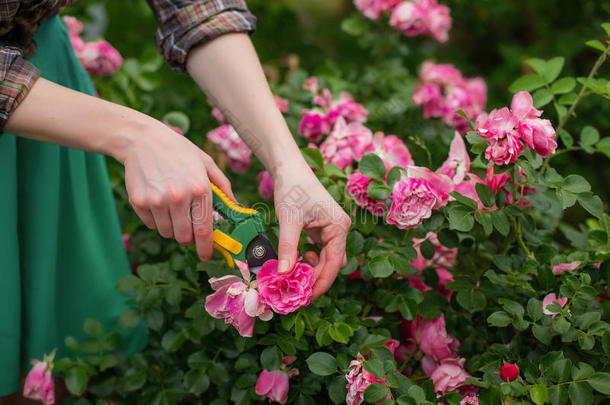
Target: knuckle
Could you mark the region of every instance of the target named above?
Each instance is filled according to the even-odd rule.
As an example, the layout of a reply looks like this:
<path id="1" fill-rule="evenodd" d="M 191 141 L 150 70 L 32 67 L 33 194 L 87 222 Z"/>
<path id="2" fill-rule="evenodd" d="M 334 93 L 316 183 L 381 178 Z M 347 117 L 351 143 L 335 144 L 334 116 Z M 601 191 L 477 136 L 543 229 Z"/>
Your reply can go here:
<path id="1" fill-rule="evenodd" d="M 207 186 L 202 182 L 196 182 L 191 186 L 190 191 L 192 195 L 196 198 L 200 198 L 207 194 L 209 192 L 210 188 L 211 187 Z"/>
<path id="2" fill-rule="evenodd" d="M 168 195 L 168 200 L 173 204 L 180 204 L 184 202 L 186 198 L 186 197 L 185 193 L 177 189 L 173 188 L 168 190 L 167 197 Z"/>
<path id="3" fill-rule="evenodd" d="M 148 205 L 153 208 L 162 208 L 164 205 L 164 199 L 162 195 L 158 193 L 155 193 L 148 196 Z"/>
<path id="4" fill-rule="evenodd" d="M 142 196 L 134 196 L 129 198 L 129 201 L 133 207 L 137 209 L 142 210 L 147 208 L 147 203 L 146 199 L 141 197 Z"/>

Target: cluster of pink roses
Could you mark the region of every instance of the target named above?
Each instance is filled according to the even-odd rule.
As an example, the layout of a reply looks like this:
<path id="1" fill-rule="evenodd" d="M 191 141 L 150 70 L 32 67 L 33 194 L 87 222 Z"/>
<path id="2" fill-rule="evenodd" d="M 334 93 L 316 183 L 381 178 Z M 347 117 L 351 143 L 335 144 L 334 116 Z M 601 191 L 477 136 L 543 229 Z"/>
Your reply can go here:
<path id="1" fill-rule="evenodd" d="M 471 78 L 464 78 L 460 71 L 450 64 L 437 64 L 426 60 L 422 65 L 420 71 L 420 81 L 416 86 L 416 92 L 412 95 L 413 104 L 423 106 L 424 118 L 437 117 L 442 117 L 445 123 L 454 128 L 462 134 L 466 133 L 470 129 L 467 120 L 455 112 L 462 109 L 473 121 L 485 112 L 487 93 L 485 81 L 481 77 Z"/>
<path id="2" fill-rule="evenodd" d="M 449 391 L 457 392 L 465 397 L 461 404 L 478 404 L 477 392 L 478 388 L 465 382 L 472 377 L 464 369 L 465 359 L 458 357 L 457 352 L 460 343 L 456 338 L 447 333 L 443 314 L 432 321 L 419 317 L 414 321 L 403 321 L 401 329 L 401 338 L 406 343 L 406 347 L 409 352 L 414 352 L 416 344 L 424 355 L 421 361 L 422 372 L 433 380 L 436 392 L 441 395 Z"/>
<path id="3" fill-rule="evenodd" d="M 360 124 L 366 121 L 369 112 L 361 105 L 355 102 L 353 98 L 347 93 L 341 93 L 339 99 L 334 100 L 331 92 L 327 89 L 320 87 L 316 78 L 312 77 L 305 81 L 303 87 L 312 93 L 314 107 L 311 109 L 303 109 L 301 112 L 302 118 L 298 128 L 298 131 L 301 136 L 315 143 L 320 142 L 325 134 L 326 136 L 342 118 L 343 125 L 350 124 Z M 352 132 L 358 132 L 362 126 L 355 125 L 352 129 Z"/>
<path id="4" fill-rule="evenodd" d="M 102 76 L 113 75 L 119 69 L 123 62 L 120 53 L 105 40 L 101 40 L 93 42 L 84 42 L 80 36 L 83 29 L 83 24 L 74 17 L 64 15 L 63 20 L 67 28 L 73 48 L 81 64 L 90 74 Z"/>
<path id="5" fill-rule="evenodd" d="M 245 262 L 235 261 L 242 276 L 228 275 L 220 278 L 212 277 L 209 281 L 212 288 L 215 292 L 206 297 L 205 306 L 206 311 L 213 317 L 219 319 L 224 319 L 227 324 L 233 325 L 240 335 L 248 337 L 252 336 L 254 325 L 257 317 L 264 321 L 270 320 L 273 315 L 272 310 L 281 314 L 287 314 L 311 303 L 312 290 L 315 279 L 313 269 L 309 264 L 298 261 L 290 272 L 281 274 L 277 272 L 278 264 L 277 260 L 269 260 L 262 266 L 257 275 L 256 280 L 252 280 L 250 270 Z"/>
<path id="6" fill-rule="evenodd" d="M 368 358 L 368 354 L 363 355 L 357 352 L 356 358 L 351 361 L 345 376 L 347 383 L 346 387 L 347 389 L 346 401 L 347 405 L 360 405 L 363 401 L 365 391 L 371 384 L 376 383 L 386 384 L 386 377 L 379 379 L 364 369 L 363 364 Z M 396 355 L 396 350 L 399 345 L 399 341 L 390 338 L 384 345 L 395 357 Z"/>
<path id="7" fill-rule="evenodd" d="M 449 8 L 444 5 L 439 5 L 436 0 L 354 0 L 354 4 L 363 15 L 368 18 L 373 20 L 377 20 L 385 13 L 391 13 L 389 22 L 390 26 L 402 32 L 407 36 L 427 35 L 441 42 L 446 42 L 448 39 L 448 33 L 451 27 L 452 22 Z"/>
<path id="8" fill-rule="evenodd" d="M 212 114 L 218 122 L 220 126 L 212 130 L 207 133 L 207 139 L 215 145 L 219 152 L 226 156 L 230 168 L 234 173 L 242 174 L 246 172 L 252 163 L 250 159 L 252 152 L 245 142 L 241 139 L 236 131 L 217 107 L 212 106 Z M 288 112 L 288 100 L 274 96 L 278 109 L 283 113 Z"/>
<path id="9" fill-rule="evenodd" d="M 524 143 L 535 152 L 544 157 L 554 153 L 557 146 L 555 139 L 556 133 L 549 120 L 539 118 L 543 111 L 534 108 L 532 98 L 528 92 L 523 91 L 514 95 L 510 110 L 506 107 L 491 111 L 488 116 L 480 116 L 476 121 L 476 130 L 477 134 L 487 139 L 489 145 L 485 152 L 485 158 L 499 166 L 514 163 L 524 150 Z"/>

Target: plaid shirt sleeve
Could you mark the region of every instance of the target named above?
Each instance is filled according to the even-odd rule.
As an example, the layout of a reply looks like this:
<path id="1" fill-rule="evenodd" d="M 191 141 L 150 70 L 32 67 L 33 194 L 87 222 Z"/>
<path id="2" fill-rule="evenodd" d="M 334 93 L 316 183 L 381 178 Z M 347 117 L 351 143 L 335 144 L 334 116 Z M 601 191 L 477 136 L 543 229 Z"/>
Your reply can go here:
<path id="1" fill-rule="evenodd" d="M 165 59 L 173 69 L 181 73 L 186 73 L 185 67 L 187 56 L 191 49 L 224 34 L 232 32 L 244 32 L 251 33 L 255 30 L 256 19 L 248 10 L 244 0 L 147 0 L 155 15 L 159 24 L 159 28 L 156 33 L 156 44 Z"/>
<path id="2" fill-rule="evenodd" d="M 2 133 L 4 126 L 10 115 L 26 96 L 33 85 L 40 75 L 40 71 L 33 65 L 23 57 L 21 49 L 16 47 L 2 46 L 0 49 L 0 77 L 1 81 L 0 88 L 0 134 Z"/>

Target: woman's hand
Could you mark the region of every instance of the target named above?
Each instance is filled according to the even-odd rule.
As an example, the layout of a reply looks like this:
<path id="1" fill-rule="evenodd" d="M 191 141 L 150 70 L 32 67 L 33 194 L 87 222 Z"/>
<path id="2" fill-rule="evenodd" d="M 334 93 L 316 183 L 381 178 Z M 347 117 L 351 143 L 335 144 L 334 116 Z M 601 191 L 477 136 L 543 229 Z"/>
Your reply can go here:
<path id="1" fill-rule="evenodd" d="M 210 180 L 222 189 L 230 198 L 235 199 L 232 192 L 230 182 L 210 157 L 186 138 L 177 134 L 160 122 L 150 119 L 136 121 L 130 130 L 135 134 L 124 137 L 131 140 L 123 150 L 119 159 L 125 166 L 125 180 L 130 202 L 141 220 L 151 229 L 157 229 L 164 238 L 174 238 L 179 242 L 185 244 L 195 243 L 198 255 L 204 261 L 209 260 L 212 254 L 213 235 L 212 222 L 212 196 Z"/>
<path id="2" fill-rule="evenodd" d="M 314 299 L 326 292 L 332 285 L 340 269 L 346 265 L 345 244 L 350 225 L 349 217 L 320 183 L 309 167 L 305 163 L 299 155 L 293 166 L 276 168 L 274 182 L 274 197 L 276 212 L 280 226 L 280 232 L 278 249 L 279 273 L 289 271 L 295 263 L 301 231 L 305 229 L 310 239 L 321 248 L 319 257 L 315 252 L 306 252 L 306 259 L 313 264 L 317 281 L 314 286 L 313 295 Z"/>

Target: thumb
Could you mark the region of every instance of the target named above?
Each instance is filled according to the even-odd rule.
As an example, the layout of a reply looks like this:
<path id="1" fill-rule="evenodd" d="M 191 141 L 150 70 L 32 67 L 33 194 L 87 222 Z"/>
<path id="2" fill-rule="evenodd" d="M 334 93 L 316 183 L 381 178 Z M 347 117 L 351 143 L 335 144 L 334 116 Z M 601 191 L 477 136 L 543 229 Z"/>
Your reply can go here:
<path id="1" fill-rule="evenodd" d="M 293 268 L 297 255 L 297 250 L 302 228 L 301 223 L 295 223 L 294 219 L 290 220 L 290 218 L 284 218 L 280 220 L 280 231 L 278 247 L 278 273 L 284 273 L 288 272 Z"/>

